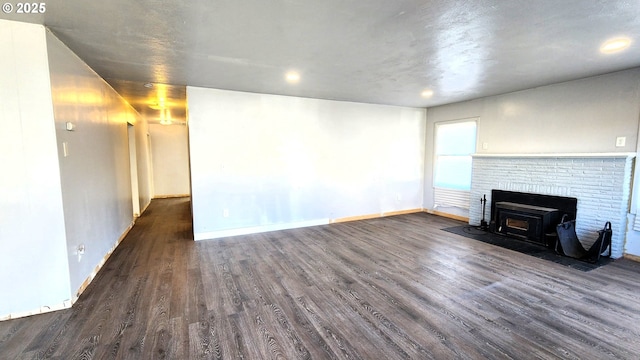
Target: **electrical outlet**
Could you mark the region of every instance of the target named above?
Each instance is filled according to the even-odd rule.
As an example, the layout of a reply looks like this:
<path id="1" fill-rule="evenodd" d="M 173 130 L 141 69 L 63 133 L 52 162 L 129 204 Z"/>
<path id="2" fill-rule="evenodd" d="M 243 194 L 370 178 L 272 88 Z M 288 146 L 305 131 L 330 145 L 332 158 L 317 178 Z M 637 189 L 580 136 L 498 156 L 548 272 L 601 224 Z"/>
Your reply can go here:
<path id="1" fill-rule="evenodd" d="M 626 137 L 617 137 L 616 140 L 616 147 L 624 147 L 626 143 Z"/>
<path id="2" fill-rule="evenodd" d="M 229 217 L 229 210 L 225 208 L 223 211 L 223 217 Z"/>

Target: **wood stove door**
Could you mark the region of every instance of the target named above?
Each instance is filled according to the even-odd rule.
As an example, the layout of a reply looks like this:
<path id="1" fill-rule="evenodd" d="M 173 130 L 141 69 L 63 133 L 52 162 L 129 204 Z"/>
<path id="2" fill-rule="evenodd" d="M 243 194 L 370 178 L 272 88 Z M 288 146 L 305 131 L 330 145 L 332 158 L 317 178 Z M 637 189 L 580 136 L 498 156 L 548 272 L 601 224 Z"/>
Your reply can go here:
<path id="1" fill-rule="evenodd" d="M 539 216 L 534 216 L 506 210 L 501 210 L 498 214 L 498 232 L 503 234 L 517 237 L 534 242 L 543 244 L 545 243 L 542 231 L 542 218 Z"/>

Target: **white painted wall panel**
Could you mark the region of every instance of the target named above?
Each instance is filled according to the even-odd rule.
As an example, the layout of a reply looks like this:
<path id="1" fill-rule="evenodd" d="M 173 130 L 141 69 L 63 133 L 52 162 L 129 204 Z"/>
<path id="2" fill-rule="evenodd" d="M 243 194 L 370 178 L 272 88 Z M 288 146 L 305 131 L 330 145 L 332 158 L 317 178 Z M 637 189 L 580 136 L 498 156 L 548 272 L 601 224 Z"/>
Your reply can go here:
<path id="1" fill-rule="evenodd" d="M 149 130 L 147 121 L 141 117 L 137 117 L 137 120 L 134 125 L 135 131 L 137 164 L 139 203 L 139 209 L 143 212 L 150 203 L 153 195 L 151 182 L 152 180 L 152 170 L 149 137 Z M 135 109 L 130 111 L 135 113 Z"/>
<path id="2" fill-rule="evenodd" d="M 10 315 L 20 316 L 70 305 L 71 293 L 68 275 L 63 211 L 53 115 L 44 27 L 37 25 L 0 20 L 0 99 L 0 163 L 2 167 L 0 178 L 0 295 L 0 320 Z"/>
<path id="3" fill-rule="evenodd" d="M 67 238 L 67 255 L 71 288 L 75 293 L 101 263 L 106 255 L 112 251 L 120 237 L 132 223 L 133 217 L 128 146 L 127 121 L 138 122 L 137 113 L 109 86 L 82 61 L 51 33 L 47 31 L 47 40 L 56 132 L 61 175 L 61 180 Z M 75 131 L 68 131 L 64 128 L 67 121 L 75 125 Z M 84 244 L 85 251 L 84 255 L 77 254 L 77 247 Z M 64 156 L 62 149 L 65 141 L 68 145 L 68 156 Z"/>
<path id="4" fill-rule="evenodd" d="M 149 124 L 149 131 L 151 137 L 152 159 L 154 187 L 154 196 L 159 197 L 167 196 L 186 195 L 190 194 L 189 171 L 188 136 L 188 131 L 186 126 L 182 125 L 171 125 Z"/>
<path id="5" fill-rule="evenodd" d="M 633 225 L 637 218 L 638 214 L 633 214 L 629 213 L 627 219 L 628 223 L 626 235 L 626 240 L 624 249 L 624 253 L 636 256 L 640 256 L 640 231 L 633 230 Z"/>
<path id="6" fill-rule="evenodd" d="M 421 208 L 422 198 L 425 110 L 419 109 L 352 103 L 188 87 L 190 152 L 191 160 L 194 231 L 197 240 L 230 234 L 239 229 L 249 232 L 282 227 L 295 227 L 347 217 Z"/>

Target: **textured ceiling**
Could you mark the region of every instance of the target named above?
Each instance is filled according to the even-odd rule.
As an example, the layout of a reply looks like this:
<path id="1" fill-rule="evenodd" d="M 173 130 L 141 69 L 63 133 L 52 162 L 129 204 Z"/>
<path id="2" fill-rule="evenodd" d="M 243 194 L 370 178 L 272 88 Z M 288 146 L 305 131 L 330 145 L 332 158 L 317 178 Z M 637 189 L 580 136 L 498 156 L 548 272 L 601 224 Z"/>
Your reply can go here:
<path id="1" fill-rule="evenodd" d="M 191 0 L 120 0 L 98 1 L 76 0 L 48 0 L 45 14 L 0 14 L 0 18 L 44 24 L 143 113 L 150 98 L 159 96 L 157 87 L 147 89 L 141 85 L 148 82 L 172 85 L 164 87 L 167 93 L 179 98 L 167 100 L 176 104 L 175 117 L 184 116 L 184 85 L 255 92 L 405 106 L 426 107 L 493 95 L 640 66 L 640 1 L 532 0 L 419 1 L 385 0 L 350 1 L 340 0 Z M 603 55 L 597 50 L 606 39 L 622 35 L 632 38 L 631 47 L 622 53 Z M 302 77 L 298 84 L 287 84 L 283 75 L 290 70 L 297 70 Z M 432 89 L 433 96 L 427 99 L 420 96 L 423 89 Z"/>

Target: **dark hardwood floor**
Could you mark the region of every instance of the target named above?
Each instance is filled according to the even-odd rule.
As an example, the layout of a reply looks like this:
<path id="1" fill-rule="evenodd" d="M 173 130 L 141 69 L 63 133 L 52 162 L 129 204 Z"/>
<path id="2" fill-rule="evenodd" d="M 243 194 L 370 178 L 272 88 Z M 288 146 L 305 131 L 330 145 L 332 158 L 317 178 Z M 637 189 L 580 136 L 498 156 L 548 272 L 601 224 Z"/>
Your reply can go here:
<path id="1" fill-rule="evenodd" d="M 155 199 L 72 309 L 9 321 L 0 322 L 0 359 L 215 359 L 219 358 L 278 359 L 638 359 L 640 355 L 640 264 L 622 259 L 587 273 L 439 230 L 461 223 L 422 213 L 207 241 L 192 242 L 188 199 Z"/>

